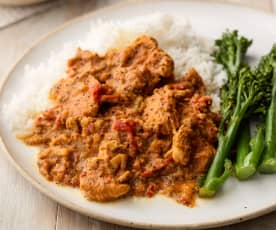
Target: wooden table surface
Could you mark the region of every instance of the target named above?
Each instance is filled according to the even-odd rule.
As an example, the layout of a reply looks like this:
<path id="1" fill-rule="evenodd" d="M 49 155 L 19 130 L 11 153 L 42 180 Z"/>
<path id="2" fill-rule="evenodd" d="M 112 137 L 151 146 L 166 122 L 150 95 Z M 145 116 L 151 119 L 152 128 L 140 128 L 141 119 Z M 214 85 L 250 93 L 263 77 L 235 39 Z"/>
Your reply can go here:
<path id="1" fill-rule="evenodd" d="M 9 164 L 0 151 L 0 230 L 89 230 L 96 230 L 100 229 L 109 230 L 115 230 L 131 229 L 98 221 L 79 214 L 64 207 L 49 199 L 38 191 L 30 184 Z M 33 42 L 37 40 L 46 33 L 65 22 L 80 15 L 123 0 L 60 0 L 57 7 L 46 12 L 33 16 L 30 18 L 0 31 L 0 82 L 8 70 L 27 48 L 31 46 Z M 235 229 L 273 230 L 276 229 L 276 212 L 242 223 L 218 229 L 230 230 Z M 276 0 L 231 0 L 231 2 L 250 5 L 266 11 L 276 13 Z"/>

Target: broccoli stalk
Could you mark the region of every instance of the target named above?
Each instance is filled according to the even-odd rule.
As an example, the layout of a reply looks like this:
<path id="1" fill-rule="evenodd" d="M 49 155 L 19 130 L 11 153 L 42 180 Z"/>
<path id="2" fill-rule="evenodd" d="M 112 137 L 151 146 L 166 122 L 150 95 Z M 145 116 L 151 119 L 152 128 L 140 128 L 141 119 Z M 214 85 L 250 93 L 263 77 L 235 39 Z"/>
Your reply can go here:
<path id="1" fill-rule="evenodd" d="M 261 156 L 262 153 L 264 149 L 264 127 L 262 126 L 258 126 L 256 136 L 250 140 L 250 132 L 249 121 L 245 121 L 243 125 L 241 126 L 240 131 L 240 135 L 238 136 L 237 145 L 237 156 L 235 168 L 236 177 L 241 180 L 245 180 L 254 175 L 257 170 Z"/>
<path id="2" fill-rule="evenodd" d="M 199 194 L 200 196 L 205 197 L 214 196 L 216 192 L 219 188 L 231 174 L 232 170 L 231 161 L 226 159 L 234 141 L 234 138 L 237 132 L 238 126 L 241 121 L 239 117 L 236 117 L 232 119 L 231 125 L 228 124 L 229 120 L 233 113 L 233 108 L 235 104 L 238 90 L 237 87 L 238 78 L 240 70 L 244 65 L 243 60 L 248 49 L 252 42 L 244 37 L 239 36 L 237 31 L 228 32 L 228 31 L 221 36 L 223 37 L 215 42 L 217 49 L 214 54 L 215 60 L 223 66 L 226 71 L 228 76 L 228 80 L 221 90 L 221 96 L 222 100 L 221 107 L 221 112 L 222 118 L 219 129 L 218 140 L 218 147 L 217 152 L 201 188 Z"/>
<path id="3" fill-rule="evenodd" d="M 220 130 L 223 131 L 224 127 L 232 114 L 234 105 L 236 100 L 237 92 L 237 88 L 239 72 L 242 67 L 246 65 L 243 61 L 245 56 L 248 49 L 252 43 L 252 40 L 249 40 L 246 38 L 238 35 L 238 33 L 236 30 L 231 32 L 227 32 L 223 34 L 221 39 L 216 40 L 215 42 L 217 49 L 214 54 L 216 61 L 223 66 L 227 73 L 228 77 L 228 81 L 223 87 L 221 91 L 221 96 L 222 100 L 221 107 L 222 120 Z"/>
<path id="4" fill-rule="evenodd" d="M 262 61 L 263 67 L 271 71 L 273 75 L 272 86 L 272 91 L 271 102 L 266 115 L 265 124 L 265 150 L 262 161 L 259 167 L 259 172 L 264 173 L 275 173 L 276 171 L 276 45 L 275 43 L 268 57 L 264 57 Z"/>
<path id="5" fill-rule="evenodd" d="M 247 50 L 251 43 L 252 42 L 243 37 L 239 37 L 237 32 L 228 32 L 223 35 L 222 39 L 217 42 L 218 50 L 215 54 L 216 60 L 224 66 L 228 73 L 228 82 L 224 88 L 222 94 L 222 119 L 218 135 L 218 146 L 216 154 L 210 167 L 199 193 L 200 197 L 210 197 L 215 195 L 219 188 L 226 180 L 225 174 L 230 176 L 229 167 L 225 167 L 225 162 L 233 145 L 242 120 L 252 114 L 264 111 L 264 107 L 270 99 L 271 81 L 271 76 L 256 69 L 252 71 L 247 67 L 243 67 L 242 58 L 238 58 L 239 64 L 234 65 L 236 69 L 231 69 L 231 63 L 236 63 L 237 57 L 244 57 Z M 215 182 L 216 186 L 212 186 Z"/>
<path id="6" fill-rule="evenodd" d="M 243 119 L 248 116 L 252 113 L 258 110 L 259 105 L 261 105 L 263 100 L 267 93 L 266 93 L 269 89 L 269 85 L 270 79 L 264 78 L 267 77 L 259 73 L 253 73 L 247 68 L 241 69 L 240 75 L 238 83 L 238 91 L 237 95 L 236 104 L 234 108 L 234 112 L 230 119 L 225 135 L 219 133 L 218 142 L 218 148 L 215 156 L 210 168 L 208 172 L 204 183 L 200 190 L 200 196 L 207 197 L 214 196 L 219 188 L 224 182 L 227 178 L 221 181 L 221 183 L 215 188 L 209 185 L 212 184 L 214 180 L 221 177 L 223 171 L 229 171 L 229 169 L 224 167 L 224 163 L 234 143 L 237 132 Z"/>

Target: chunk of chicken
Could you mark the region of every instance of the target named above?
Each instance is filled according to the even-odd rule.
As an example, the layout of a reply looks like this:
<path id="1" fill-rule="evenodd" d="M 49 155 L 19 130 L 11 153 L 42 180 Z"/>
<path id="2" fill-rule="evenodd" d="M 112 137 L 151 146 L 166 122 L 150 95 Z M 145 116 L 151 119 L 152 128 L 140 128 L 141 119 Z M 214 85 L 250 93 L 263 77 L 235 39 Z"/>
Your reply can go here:
<path id="1" fill-rule="evenodd" d="M 174 135 L 173 137 L 172 150 L 172 156 L 175 162 L 177 162 L 183 165 L 187 165 L 188 164 L 190 159 L 190 155 L 192 151 L 192 147 L 191 144 L 194 132 L 192 122 L 192 118 L 186 118 L 178 130 Z"/>
<path id="2" fill-rule="evenodd" d="M 150 74 L 156 77 L 161 77 L 168 78 L 173 77 L 173 73 L 174 67 L 173 59 L 166 53 L 158 47 L 157 41 L 153 38 L 149 36 L 144 35 L 136 39 L 133 44 L 128 47 L 122 52 L 121 57 L 121 67 L 128 67 L 132 66 L 138 69 L 145 68 L 150 72 Z"/>
<path id="3" fill-rule="evenodd" d="M 178 125 L 178 121 L 177 112 L 175 108 L 175 104 L 176 102 L 172 91 L 167 87 L 163 87 L 155 90 L 153 95 L 147 98 L 145 102 L 145 107 L 142 118 L 144 122 L 144 129 L 152 131 L 158 134 L 169 135 L 173 133 L 177 129 Z"/>
<path id="4" fill-rule="evenodd" d="M 50 92 L 50 99 L 54 100 L 63 104 L 63 109 L 67 111 L 68 116 L 76 117 L 89 116 L 94 116 L 97 114 L 100 107 L 100 102 L 97 97 L 100 92 L 101 87 L 102 87 L 98 80 L 92 76 L 91 76 L 85 80 L 85 83 L 81 82 L 81 79 L 77 77 L 75 78 L 64 78 L 57 82 Z M 83 89 L 84 88 L 81 92 L 79 83 Z"/>
<path id="5" fill-rule="evenodd" d="M 114 70 L 113 75 L 111 79 L 107 80 L 106 84 L 112 88 L 115 89 L 116 95 L 120 95 L 121 99 L 125 100 L 134 99 L 137 95 L 150 92 L 154 86 L 158 83 L 159 79 L 160 78 L 152 78 L 146 70 L 141 70 L 133 68 L 116 68 L 118 69 Z"/>
<path id="6" fill-rule="evenodd" d="M 131 45 L 124 50 L 120 55 L 121 56 L 120 63 L 120 67 L 116 68 L 112 73 L 112 77 L 105 83 L 112 88 L 115 89 L 116 93 L 123 97 L 124 99 L 129 98 L 133 99 L 134 95 L 143 94 L 147 94 L 151 92 L 156 85 L 157 85 L 161 78 L 173 78 L 173 70 L 174 66 L 172 58 L 158 47 L 156 40 L 148 36 L 141 36 Z"/>
<path id="7" fill-rule="evenodd" d="M 196 91 L 199 95 L 205 95 L 206 93 L 206 89 L 205 87 L 202 79 L 198 73 L 194 68 L 192 68 L 188 70 L 188 71 L 178 82 L 171 84 L 170 85 L 171 88 L 176 89 L 182 89 L 180 90 L 187 89 L 185 90 L 189 89 L 193 95 Z"/>
<path id="8" fill-rule="evenodd" d="M 200 152 L 198 152 L 195 154 L 191 163 L 191 167 L 195 173 L 202 174 L 206 173 L 207 170 L 214 156 L 216 149 L 211 145 L 206 144 L 206 146 L 204 146 Z"/>
<path id="9" fill-rule="evenodd" d="M 75 57 L 69 60 L 67 66 L 68 64 L 67 72 L 69 76 L 69 77 L 73 78 L 87 76 L 92 76 L 94 77 L 101 82 L 103 82 L 109 78 L 110 78 L 112 70 L 117 67 L 119 63 L 119 58 L 120 60 L 118 53 L 114 50 L 110 50 L 103 56 L 101 56 L 96 53 L 85 50 L 78 49 Z"/>
<path id="10" fill-rule="evenodd" d="M 127 184 L 122 184 L 117 182 L 112 175 L 108 174 L 104 171 L 107 163 L 103 161 L 95 162 L 95 158 L 90 158 L 92 159 L 88 159 L 85 167 L 80 177 L 80 189 L 84 194 L 86 198 L 91 200 L 104 202 L 114 200 L 128 193 L 131 187 Z"/>

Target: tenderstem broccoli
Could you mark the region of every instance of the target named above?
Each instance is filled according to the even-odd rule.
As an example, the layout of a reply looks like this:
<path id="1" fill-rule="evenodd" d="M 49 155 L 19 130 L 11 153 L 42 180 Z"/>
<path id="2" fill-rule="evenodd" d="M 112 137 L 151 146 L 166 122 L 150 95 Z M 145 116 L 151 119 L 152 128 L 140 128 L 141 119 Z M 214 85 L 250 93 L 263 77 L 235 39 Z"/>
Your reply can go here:
<path id="1" fill-rule="evenodd" d="M 275 43 L 269 55 L 263 58 L 260 65 L 263 70 L 269 72 L 273 75 L 272 80 L 272 85 L 271 102 L 268 109 L 266 116 L 265 123 L 265 150 L 264 152 L 262 161 L 259 167 L 259 172 L 264 173 L 275 173 L 276 171 L 276 45 Z"/>
<path id="2" fill-rule="evenodd" d="M 218 135 L 218 145 L 216 154 L 210 167 L 199 193 L 200 197 L 210 197 L 214 196 L 220 187 L 225 181 L 228 178 L 224 175 L 230 175 L 230 167 L 225 167 L 225 163 L 232 147 L 235 141 L 238 130 L 243 119 L 253 114 L 263 112 L 269 100 L 270 103 L 271 79 L 270 74 L 263 73 L 257 68 L 252 71 L 242 61 L 248 48 L 251 44 L 251 41 L 238 35 L 237 31 L 232 32 L 226 32 L 222 37 L 222 39 L 216 42 L 218 49 L 215 55 L 216 61 L 224 66 L 228 74 L 228 81 L 223 89 L 221 94 L 222 96 L 222 119 Z"/>
<path id="3" fill-rule="evenodd" d="M 238 137 L 237 144 L 237 148 L 235 170 L 235 174 L 237 178 L 241 180 L 245 180 L 249 178 L 256 173 L 262 153 L 264 149 L 264 126 L 262 125 L 257 126 L 257 130 L 256 135 L 255 137 L 251 138 L 250 131 L 250 122 L 246 119 L 241 126 Z"/>

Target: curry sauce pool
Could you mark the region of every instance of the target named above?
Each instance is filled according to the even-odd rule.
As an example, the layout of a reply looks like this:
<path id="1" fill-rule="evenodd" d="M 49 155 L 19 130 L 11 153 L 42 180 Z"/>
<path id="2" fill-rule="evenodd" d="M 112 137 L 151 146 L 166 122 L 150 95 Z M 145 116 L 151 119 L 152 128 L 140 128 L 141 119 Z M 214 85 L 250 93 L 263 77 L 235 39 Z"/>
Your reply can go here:
<path id="1" fill-rule="evenodd" d="M 190 69 L 186 76 L 176 80 L 174 76 L 174 61 L 168 54 L 158 47 L 157 41 L 153 38 L 145 35 L 138 38 L 131 44 L 122 50 L 109 50 L 104 56 L 85 50 L 78 50 L 77 55 L 68 61 L 67 70 L 67 76 L 56 83 L 50 90 L 50 98 L 53 103 L 52 107 L 42 112 L 37 117 L 31 133 L 22 139 L 29 145 L 39 146 L 38 165 L 41 174 L 47 179 L 61 184 L 78 187 L 89 200 L 108 201 L 127 196 L 144 196 L 151 197 L 158 192 L 171 197 L 181 203 L 192 206 L 197 189 L 196 179 L 205 173 L 215 153 L 217 130 L 220 119 L 217 113 L 211 112 L 210 107 L 212 103 L 211 97 L 206 95 L 206 89 L 201 78 L 194 69 Z"/>

